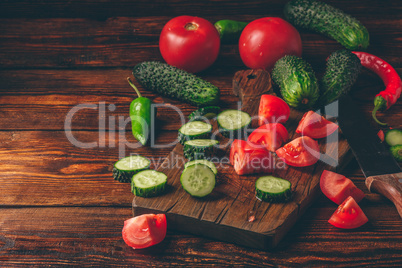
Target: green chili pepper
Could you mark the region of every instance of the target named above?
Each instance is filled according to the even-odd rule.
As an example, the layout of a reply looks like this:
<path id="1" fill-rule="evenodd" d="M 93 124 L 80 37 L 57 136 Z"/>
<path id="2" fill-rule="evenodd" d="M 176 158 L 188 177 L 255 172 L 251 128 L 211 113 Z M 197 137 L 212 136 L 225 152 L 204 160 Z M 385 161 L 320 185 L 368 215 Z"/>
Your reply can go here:
<path id="1" fill-rule="evenodd" d="M 243 30 L 246 26 L 249 23 L 231 20 L 219 20 L 221 21 L 217 21 L 214 25 L 218 31 L 220 36 L 221 42 L 226 43 L 234 43 L 238 42 L 241 34 Z"/>
<path id="2" fill-rule="evenodd" d="M 130 107 L 130 116 L 132 124 L 132 131 L 133 135 L 142 145 L 146 145 L 149 137 L 151 125 L 151 100 L 147 98 L 141 96 L 140 92 L 136 87 L 131 81 L 129 77 L 127 79 L 129 83 L 137 93 L 138 97 L 131 102 Z"/>

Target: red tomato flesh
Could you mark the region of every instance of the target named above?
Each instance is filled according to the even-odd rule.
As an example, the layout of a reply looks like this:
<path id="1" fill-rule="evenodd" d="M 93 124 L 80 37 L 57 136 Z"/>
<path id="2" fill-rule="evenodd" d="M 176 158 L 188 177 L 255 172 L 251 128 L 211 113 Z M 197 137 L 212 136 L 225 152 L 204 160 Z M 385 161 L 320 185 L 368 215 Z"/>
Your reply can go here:
<path id="1" fill-rule="evenodd" d="M 352 196 L 356 202 L 360 202 L 364 197 L 365 195 L 363 191 L 356 187 L 352 181 L 344 176 L 327 170 L 324 170 L 320 178 L 320 187 L 325 196 L 326 196 L 331 200 L 337 204 L 340 205 L 347 197 Z"/>
<path id="2" fill-rule="evenodd" d="M 266 124 L 261 126 L 253 131 L 248 137 L 248 141 L 252 143 L 264 146 L 268 151 L 275 152 L 282 144 L 288 140 L 288 132 L 282 124 L 278 123 L 273 123 L 271 124 Z"/>
<path id="3" fill-rule="evenodd" d="M 368 222 L 368 219 L 364 213 L 356 202 L 350 195 L 338 208 L 331 217 L 328 222 L 334 226 L 339 228 L 348 229 L 352 229 L 357 228 L 363 225 Z"/>
<path id="4" fill-rule="evenodd" d="M 261 126 L 268 123 L 284 123 L 288 120 L 290 113 L 290 109 L 288 104 L 282 99 L 276 96 L 268 94 L 265 94 L 261 96 L 259 108 L 259 115 L 258 119 L 259 121 L 259 125 Z"/>
<path id="5" fill-rule="evenodd" d="M 304 136 L 308 136 L 314 139 L 324 138 L 332 134 L 338 129 L 338 125 L 326 119 L 322 116 L 312 111 L 308 111 L 310 112 L 305 113 L 300 121 L 298 126 L 296 132 Z"/>
<path id="6" fill-rule="evenodd" d="M 164 27 L 160 35 L 159 44 L 160 51 L 165 61 L 169 64 L 192 73 L 199 72 L 206 69 L 212 65 L 218 57 L 220 46 L 220 37 L 218 32 L 212 23 L 202 18 L 190 16 L 181 16 L 171 19 Z"/>
<path id="7" fill-rule="evenodd" d="M 381 141 L 382 143 L 384 140 L 385 135 L 383 130 L 379 130 L 379 132 L 377 134 L 379 138 Z"/>
<path id="8" fill-rule="evenodd" d="M 284 146 L 276 150 L 276 154 L 287 164 L 291 166 L 299 167 L 303 167 L 308 166 L 315 164 L 318 160 L 320 156 L 320 152 L 318 142 L 314 140 L 307 136 L 303 136 L 295 139 L 288 143 Z"/>
<path id="9" fill-rule="evenodd" d="M 295 55 L 301 57 L 302 53 L 302 43 L 299 32 L 288 22 L 278 17 L 264 17 L 250 22 L 243 30 L 239 39 L 239 50 L 242 61 L 248 67 L 252 69 L 264 69 L 271 71 L 276 61 L 286 55 Z"/>
<path id="10" fill-rule="evenodd" d="M 230 153 L 230 163 L 234 166 L 235 172 L 239 175 L 251 174 L 256 173 L 271 173 L 273 169 L 274 160 L 270 152 L 266 150 L 266 149 L 243 140 L 234 140 L 232 143 Z"/>
<path id="11" fill-rule="evenodd" d="M 135 249 L 140 249 L 152 246 L 161 242 L 165 238 L 167 230 L 167 226 L 166 217 L 164 214 L 142 214 L 144 215 L 137 216 L 127 220 L 124 222 L 124 226 L 122 232 L 123 239 L 127 245 Z"/>

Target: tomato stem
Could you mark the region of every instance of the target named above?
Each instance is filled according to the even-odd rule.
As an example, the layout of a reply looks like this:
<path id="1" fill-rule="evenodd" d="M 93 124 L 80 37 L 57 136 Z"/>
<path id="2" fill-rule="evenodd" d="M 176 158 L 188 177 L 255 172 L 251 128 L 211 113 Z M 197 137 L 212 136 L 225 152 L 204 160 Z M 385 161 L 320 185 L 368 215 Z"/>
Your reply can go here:
<path id="1" fill-rule="evenodd" d="M 198 25 L 194 23 L 190 22 L 191 23 L 188 23 L 184 26 L 187 31 L 194 31 L 198 29 Z"/>

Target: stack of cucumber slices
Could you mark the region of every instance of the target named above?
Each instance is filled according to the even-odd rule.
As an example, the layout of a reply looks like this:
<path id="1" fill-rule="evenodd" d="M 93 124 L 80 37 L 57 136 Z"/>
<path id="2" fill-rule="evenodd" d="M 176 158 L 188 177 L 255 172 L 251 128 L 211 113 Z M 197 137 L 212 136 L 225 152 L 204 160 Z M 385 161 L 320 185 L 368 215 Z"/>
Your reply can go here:
<path id="1" fill-rule="evenodd" d="M 238 138 L 243 135 L 251 123 L 251 118 L 249 114 L 238 110 L 226 110 L 218 114 L 220 108 L 216 106 L 212 106 L 199 109 L 190 115 L 190 121 L 182 126 L 179 130 L 179 140 L 183 147 L 183 154 L 190 161 L 185 164 L 180 180 L 183 189 L 192 196 L 200 198 L 207 196 L 213 191 L 216 183 L 216 178 L 218 171 L 214 163 L 209 160 L 214 154 L 219 141 L 211 138 L 212 132 L 212 124 L 197 120 L 216 118 L 220 133 L 225 137 L 234 138 Z M 167 177 L 164 173 L 149 169 L 150 165 L 150 160 L 139 155 L 132 155 L 121 159 L 114 164 L 113 173 L 113 177 L 120 182 L 131 182 L 131 191 L 135 196 L 144 197 L 152 197 L 160 195 L 165 191 L 167 181 Z M 260 200 L 268 202 L 286 202 L 292 197 L 291 184 L 289 181 L 273 176 L 262 176 L 255 182 L 256 196 Z M 393 138 L 390 132 L 390 138 Z"/>
<path id="2" fill-rule="evenodd" d="M 131 182 L 131 189 L 133 194 L 137 196 L 144 197 L 151 197 L 159 195 L 165 190 L 165 186 L 167 181 L 167 177 L 164 173 L 158 172 L 154 170 L 149 170 L 150 164 L 150 160 L 146 158 L 139 155 L 134 155 L 123 158 L 115 163 L 113 170 L 113 175 L 114 179 L 123 182 Z"/>

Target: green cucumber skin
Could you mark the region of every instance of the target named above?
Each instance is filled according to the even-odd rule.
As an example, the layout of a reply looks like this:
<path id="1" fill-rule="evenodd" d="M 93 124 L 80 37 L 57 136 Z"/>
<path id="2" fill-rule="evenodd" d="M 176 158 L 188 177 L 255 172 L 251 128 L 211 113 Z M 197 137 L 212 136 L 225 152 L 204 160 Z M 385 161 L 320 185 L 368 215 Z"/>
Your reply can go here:
<path id="1" fill-rule="evenodd" d="M 218 88 L 212 84 L 192 74 L 185 71 L 161 62 L 152 61 L 148 61 L 137 64 L 133 69 L 133 75 L 141 85 L 147 88 L 165 96 L 175 98 L 181 101 L 197 106 L 209 106 L 217 104 L 219 101 L 220 92 Z"/>
<path id="2" fill-rule="evenodd" d="M 185 143 L 183 149 L 183 153 L 184 155 L 189 161 L 201 159 L 209 159 L 213 157 L 215 153 L 216 149 L 215 150 L 215 145 L 205 146 L 195 146 L 189 145 Z"/>
<path id="3" fill-rule="evenodd" d="M 356 81 L 361 70 L 361 64 L 360 60 L 356 55 L 351 52 L 347 50 L 340 50 L 336 51 L 330 55 L 327 61 L 327 65 L 325 73 L 322 79 L 321 78 L 320 89 L 321 93 L 319 102 L 320 106 L 324 106 L 338 99 L 341 95 L 349 93 L 350 90 Z"/>
<path id="4" fill-rule="evenodd" d="M 217 21 L 214 25 L 215 27 L 218 31 L 220 36 L 221 42 L 227 44 L 234 43 L 238 42 L 241 34 L 243 30 L 248 24 L 247 22 L 244 22 L 232 20 L 219 20 L 221 21 Z"/>
<path id="5" fill-rule="evenodd" d="M 277 61 L 272 72 L 273 81 L 279 86 L 282 97 L 290 106 L 300 110 L 305 110 L 312 109 L 316 103 L 319 97 L 319 88 L 316 76 L 310 64 L 297 56 L 287 55 Z"/>
<path id="6" fill-rule="evenodd" d="M 189 118 L 190 121 L 202 121 L 206 119 L 211 119 L 213 118 L 209 118 L 205 115 L 211 114 L 215 114 L 215 116 L 219 113 L 220 109 L 220 107 L 218 106 L 206 106 L 208 107 L 203 107 L 191 113 L 188 118 Z"/>
<path id="7" fill-rule="evenodd" d="M 166 181 L 165 183 L 157 185 L 157 186 L 150 187 L 145 189 L 141 188 L 135 186 L 134 183 L 131 183 L 131 190 L 134 195 L 140 197 L 153 197 L 161 195 L 165 190 L 166 186 Z"/>
<path id="8" fill-rule="evenodd" d="M 289 181 L 284 180 L 284 179 L 271 176 L 265 176 L 258 179 L 257 179 L 255 187 L 256 191 L 256 197 L 261 200 L 267 202 L 277 203 L 281 202 L 285 202 L 289 201 L 292 197 L 291 184 Z M 266 179 L 264 178 L 267 177 L 273 177 L 277 182 L 278 180 L 282 181 L 286 181 L 287 185 L 289 182 L 289 188 L 286 189 L 281 192 L 273 193 L 274 192 L 269 192 L 259 189 L 257 185 L 260 181 Z"/>
<path id="9" fill-rule="evenodd" d="M 292 193 L 290 189 L 289 189 L 284 192 L 275 194 L 269 193 L 267 193 L 258 189 L 256 189 L 256 197 L 263 201 L 267 202 L 274 203 L 286 202 L 292 199 Z"/>
<path id="10" fill-rule="evenodd" d="M 114 167 L 112 171 L 113 177 L 116 180 L 123 183 L 127 183 L 131 182 L 132 177 L 139 172 L 145 170 L 149 169 L 149 165 L 148 167 L 134 171 L 121 171 Z"/>
<path id="11" fill-rule="evenodd" d="M 184 145 L 185 142 L 190 140 L 197 139 L 207 139 L 211 137 L 212 133 L 212 131 L 211 131 L 197 135 L 193 135 L 191 136 L 185 135 L 179 132 L 178 135 L 178 139 L 181 144 Z"/>
<path id="12" fill-rule="evenodd" d="M 391 147 L 390 148 L 391 153 L 396 160 L 396 161 L 401 162 L 402 162 L 402 145 L 395 145 Z"/>
<path id="13" fill-rule="evenodd" d="M 366 49 L 369 44 L 369 33 L 365 26 L 356 19 L 339 9 L 320 1 L 308 0 L 294 0 L 285 4 L 284 13 L 286 19 L 295 26 L 320 33 L 335 40 L 341 44 L 347 49 L 352 50 Z"/>

